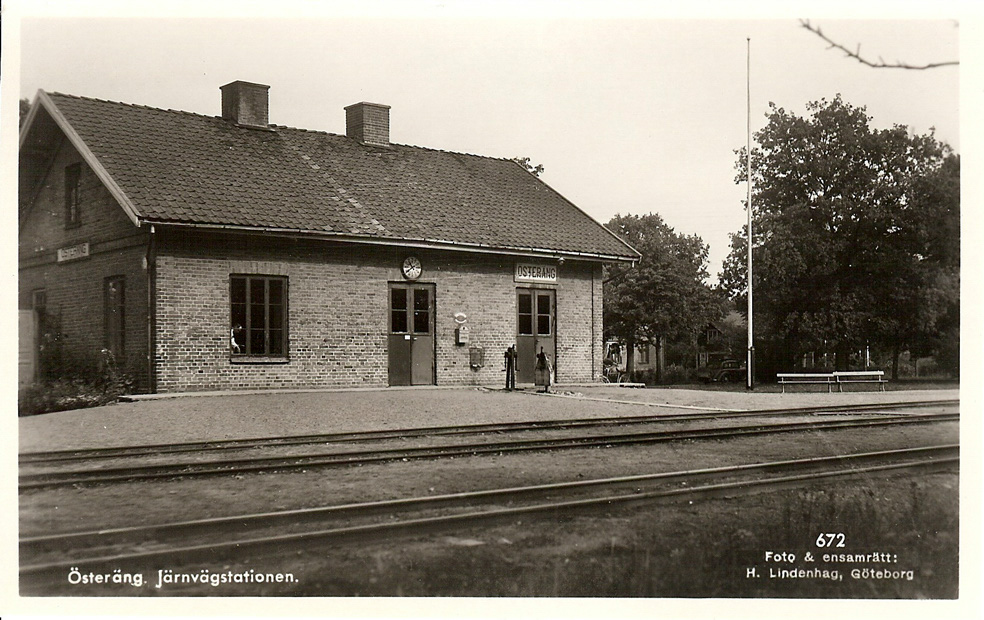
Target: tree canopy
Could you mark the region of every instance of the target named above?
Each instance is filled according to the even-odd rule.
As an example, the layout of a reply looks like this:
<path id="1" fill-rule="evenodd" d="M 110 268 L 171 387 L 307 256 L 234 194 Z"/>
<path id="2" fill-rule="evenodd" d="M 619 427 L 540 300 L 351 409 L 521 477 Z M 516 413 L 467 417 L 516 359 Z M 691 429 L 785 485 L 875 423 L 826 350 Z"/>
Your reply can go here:
<path id="1" fill-rule="evenodd" d="M 19 120 L 22 125 L 23 122 L 31 108 L 31 104 L 29 100 L 25 98 L 19 99 Z"/>
<path id="2" fill-rule="evenodd" d="M 615 266 L 607 270 L 604 294 L 604 319 L 606 332 L 628 344 L 630 353 L 632 344 L 640 342 L 657 342 L 659 338 L 678 338 L 691 336 L 724 313 L 723 299 L 713 294 L 706 284 L 709 247 L 697 236 L 677 233 L 656 213 L 645 215 L 617 215 L 605 225 L 639 251 L 643 257 L 635 267 Z"/>
<path id="3" fill-rule="evenodd" d="M 899 351 L 937 340 L 959 306 L 959 157 L 932 135 L 913 135 L 904 125 L 874 130 L 864 107 L 855 107 L 838 97 L 807 104 L 808 117 L 800 117 L 771 103 L 767 126 L 755 134 L 756 148 L 752 149 L 755 322 L 773 349 L 775 367 L 789 367 L 797 355 L 824 345 L 838 351 L 838 366 L 846 368 L 847 352 L 872 344 Z M 732 236 L 732 249 L 719 280 L 732 299 L 746 298 L 746 229 Z M 739 149 L 736 183 L 746 182 L 745 149 Z"/>
<path id="4" fill-rule="evenodd" d="M 531 164 L 529 157 L 517 157 L 510 160 L 517 163 L 530 173 L 537 177 L 544 171 L 544 166 L 540 164 L 535 165 Z"/>

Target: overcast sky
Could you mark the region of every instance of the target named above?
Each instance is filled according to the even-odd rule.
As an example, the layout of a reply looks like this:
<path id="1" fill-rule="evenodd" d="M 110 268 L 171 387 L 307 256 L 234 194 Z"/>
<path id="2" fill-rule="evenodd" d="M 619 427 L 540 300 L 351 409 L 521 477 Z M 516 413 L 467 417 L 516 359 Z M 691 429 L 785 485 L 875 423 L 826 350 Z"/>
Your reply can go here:
<path id="1" fill-rule="evenodd" d="M 851 104 L 866 107 L 876 127 L 904 124 L 920 134 L 935 126 L 938 137 L 959 151 L 958 67 L 913 71 L 866 68 L 800 27 L 795 15 L 753 20 L 724 19 L 712 11 L 697 19 L 669 19 L 631 4 L 581 3 L 582 13 L 506 9 L 476 15 L 448 9 L 448 4 L 417 4 L 414 13 L 378 11 L 373 17 L 326 12 L 310 15 L 283 8 L 266 18 L 231 19 L 195 17 L 137 18 L 50 17 L 20 21 L 20 96 L 32 99 L 38 89 L 214 115 L 220 114 L 219 86 L 237 79 L 270 84 L 271 123 L 344 134 L 344 106 L 363 100 L 391 105 L 391 137 L 394 142 L 499 157 L 525 156 L 546 168 L 541 178 L 603 224 L 616 214 L 658 212 L 677 231 L 697 234 L 711 247 L 711 273 L 715 277 L 729 249 L 728 235 L 743 225 L 745 184 L 735 184 L 735 151 L 746 142 L 746 39 L 751 38 L 751 111 L 753 131 L 764 126 L 769 101 L 802 114 L 807 102 L 840 94 Z M 813 17 L 827 35 L 871 58 L 915 64 L 959 60 L 959 22 L 945 19 L 853 20 Z"/>

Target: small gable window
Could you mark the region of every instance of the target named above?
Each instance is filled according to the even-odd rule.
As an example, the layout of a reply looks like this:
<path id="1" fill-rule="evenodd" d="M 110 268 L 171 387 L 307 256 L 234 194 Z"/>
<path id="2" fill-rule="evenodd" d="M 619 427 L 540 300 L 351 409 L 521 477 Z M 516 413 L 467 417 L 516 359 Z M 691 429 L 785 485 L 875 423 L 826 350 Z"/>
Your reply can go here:
<path id="1" fill-rule="evenodd" d="M 80 225 L 81 221 L 80 212 L 80 192 L 81 164 L 76 163 L 70 165 L 65 168 L 65 223 L 66 227 L 72 227 Z"/>

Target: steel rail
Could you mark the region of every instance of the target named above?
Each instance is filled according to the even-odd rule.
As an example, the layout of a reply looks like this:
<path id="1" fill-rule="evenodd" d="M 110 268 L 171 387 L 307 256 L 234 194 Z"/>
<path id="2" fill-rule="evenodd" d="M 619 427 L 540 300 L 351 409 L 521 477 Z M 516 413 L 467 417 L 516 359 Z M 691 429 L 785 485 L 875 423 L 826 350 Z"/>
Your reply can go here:
<path id="1" fill-rule="evenodd" d="M 426 427 L 379 431 L 360 431 L 275 437 L 235 439 L 212 441 L 62 450 L 24 453 L 18 456 L 20 464 L 25 464 L 104 459 L 174 453 L 245 449 L 249 448 L 311 444 L 353 442 L 428 436 L 462 435 L 587 427 L 750 417 L 769 417 L 801 414 L 864 412 L 889 408 L 901 409 L 959 405 L 958 398 L 932 401 L 906 401 L 891 403 L 876 403 L 799 408 L 750 410 L 738 412 L 721 412 L 569 419 Z M 652 403 L 635 403 L 650 406 L 660 406 Z"/>
<path id="2" fill-rule="evenodd" d="M 361 540 L 381 534 L 410 533 L 418 534 L 464 523 L 473 524 L 526 514 L 589 508 L 608 508 L 615 504 L 638 503 L 760 491 L 838 476 L 859 475 L 903 468 L 948 465 L 959 462 L 959 445 L 946 445 L 809 458 L 680 471 L 467 492 L 437 496 L 388 500 L 150 525 L 21 538 L 20 543 L 21 558 L 49 547 L 64 551 L 65 546 L 124 544 L 135 539 L 144 542 L 147 536 L 175 534 L 191 531 L 199 537 L 209 537 L 231 531 L 242 536 L 244 528 L 347 515 L 362 516 L 381 511 L 422 509 L 477 500 L 500 500 L 528 496 L 537 501 L 552 493 L 590 489 L 606 490 L 613 487 L 644 482 L 672 483 L 724 478 L 737 475 L 780 473 L 777 477 L 746 478 L 701 486 L 643 491 L 637 488 L 633 493 L 563 500 L 510 508 L 498 508 L 453 514 L 332 528 L 306 532 L 218 541 L 56 561 L 20 566 L 21 576 L 106 563 L 168 557 L 184 559 L 204 555 L 215 555 L 224 550 L 307 543 L 316 540 L 354 538 Z M 789 472 L 833 465 L 838 468 L 795 474 Z M 888 464 L 874 464 L 886 459 Z"/>
<path id="3" fill-rule="evenodd" d="M 880 426 L 900 424 L 918 424 L 959 420 L 959 414 L 915 414 L 874 419 L 819 421 L 748 426 L 740 426 L 587 436 L 568 438 L 540 439 L 377 450 L 304 454 L 281 457 L 267 457 L 195 463 L 183 463 L 89 470 L 74 470 L 20 475 L 18 484 L 21 490 L 55 486 L 225 474 L 313 467 L 353 465 L 385 461 L 468 456 L 492 453 L 596 447 L 694 439 L 722 439 L 753 435 Z"/>

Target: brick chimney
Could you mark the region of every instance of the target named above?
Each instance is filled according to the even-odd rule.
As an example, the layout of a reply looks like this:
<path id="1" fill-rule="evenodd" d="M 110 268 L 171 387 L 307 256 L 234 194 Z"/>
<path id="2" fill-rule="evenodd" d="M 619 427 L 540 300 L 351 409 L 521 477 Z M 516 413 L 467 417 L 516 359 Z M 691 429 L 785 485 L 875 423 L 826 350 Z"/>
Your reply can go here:
<path id="1" fill-rule="evenodd" d="M 222 118 L 231 121 L 237 125 L 252 128 L 270 129 L 269 124 L 269 86 L 242 81 L 235 81 L 220 87 L 222 95 Z"/>
<path id="2" fill-rule="evenodd" d="M 346 135 L 365 144 L 380 146 L 390 146 L 389 129 L 389 114 L 390 106 L 366 102 L 360 102 L 344 108 L 346 112 Z"/>

